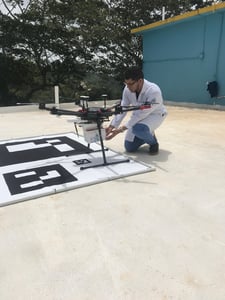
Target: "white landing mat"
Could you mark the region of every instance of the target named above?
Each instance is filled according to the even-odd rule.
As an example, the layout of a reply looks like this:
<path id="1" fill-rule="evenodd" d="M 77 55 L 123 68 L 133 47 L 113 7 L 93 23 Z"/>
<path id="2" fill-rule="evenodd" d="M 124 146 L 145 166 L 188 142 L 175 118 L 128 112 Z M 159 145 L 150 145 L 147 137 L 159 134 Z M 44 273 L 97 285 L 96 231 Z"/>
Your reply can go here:
<path id="1" fill-rule="evenodd" d="M 77 137 L 75 133 L 63 133 L 61 134 L 51 135 L 18 139 L 14 140 L 0 141 L 0 185 L 1 189 L 0 206 L 3 206 L 60 192 L 103 182 L 124 177 L 146 172 L 155 171 L 154 167 L 137 161 L 108 149 L 104 150 L 105 156 L 105 160 L 100 145 L 96 143 L 92 143 L 89 148 L 83 137 Z"/>

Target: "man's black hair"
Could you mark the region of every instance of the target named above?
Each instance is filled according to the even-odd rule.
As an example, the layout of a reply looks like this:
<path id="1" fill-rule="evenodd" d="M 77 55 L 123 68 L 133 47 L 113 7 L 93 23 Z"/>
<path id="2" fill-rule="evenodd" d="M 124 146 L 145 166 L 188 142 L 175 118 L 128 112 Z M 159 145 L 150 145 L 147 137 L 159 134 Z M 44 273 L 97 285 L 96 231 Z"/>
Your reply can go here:
<path id="1" fill-rule="evenodd" d="M 130 68 L 125 71 L 124 78 L 126 80 L 131 79 L 136 81 L 140 79 L 143 79 L 144 77 L 144 75 L 141 69 L 142 68 L 136 67 L 132 67 Z"/>

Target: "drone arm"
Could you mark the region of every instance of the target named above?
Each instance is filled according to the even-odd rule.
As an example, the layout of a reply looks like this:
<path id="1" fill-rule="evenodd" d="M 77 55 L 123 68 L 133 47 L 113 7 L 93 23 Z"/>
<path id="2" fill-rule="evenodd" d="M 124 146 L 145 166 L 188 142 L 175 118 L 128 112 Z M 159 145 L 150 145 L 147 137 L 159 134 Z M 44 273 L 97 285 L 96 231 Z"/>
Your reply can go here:
<path id="1" fill-rule="evenodd" d="M 149 108 L 147 109 L 142 109 L 142 110 L 140 109 L 135 112 L 135 114 L 133 113 L 127 123 L 125 124 L 127 128 L 131 128 L 137 123 L 141 121 L 147 117 L 151 114 L 151 109 Z"/>
<path id="2" fill-rule="evenodd" d="M 141 111 L 146 110 L 147 110 L 152 107 L 151 106 L 151 105 L 147 103 L 139 106 L 126 106 L 124 105 L 122 106 L 119 104 L 116 105 L 115 108 L 114 114 L 115 116 L 111 122 L 111 124 L 110 125 L 116 128 L 118 128 L 120 124 L 124 118 L 126 116 L 127 112 L 137 110 Z"/>

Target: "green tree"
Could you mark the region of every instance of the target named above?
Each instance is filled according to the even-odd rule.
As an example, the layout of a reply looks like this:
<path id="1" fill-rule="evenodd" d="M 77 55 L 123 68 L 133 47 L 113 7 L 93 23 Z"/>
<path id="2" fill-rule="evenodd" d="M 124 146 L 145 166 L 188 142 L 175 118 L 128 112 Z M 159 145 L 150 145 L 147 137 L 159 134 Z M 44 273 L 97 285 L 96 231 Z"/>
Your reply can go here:
<path id="1" fill-rule="evenodd" d="M 62 91 L 80 91 L 81 82 L 87 79 L 89 74 L 95 74 L 94 78 L 114 78 L 121 82 L 124 69 L 131 65 L 142 65 L 142 38 L 131 34 L 131 29 L 158 21 L 162 19 L 162 7 L 165 6 L 166 18 L 209 5 L 215 1 L 191 0 L 154 0 L 150 1 L 142 0 L 60 0 L 29 0 L 26 4 L 21 0 L 1 0 L 4 10 L 0 14 L 0 56 L 1 76 L 2 80 L 0 86 L 0 104 L 5 105 L 20 101 L 30 101 L 38 91 L 43 92 L 50 89 L 53 85 L 57 84 L 63 87 Z"/>
<path id="2" fill-rule="evenodd" d="M 0 42 L 3 56 L 9 58 L 13 61 L 17 62 L 27 60 L 34 66 L 29 71 L 29 75 L 31 79 L 27 83 L 28 87 L 24 91 L 24 101 L 29 100 L 35 92 L 51 86 L 55 84 L 65 84 L 71 80 L 78 85 L 80 81 L 89 70 L 94 70 L 96 66 L 105 61 L 104 56 L 100 59 L 97 54 L 101 52 L 104 55 L 106 43 L 105 38 L 107 35 L 103 30 L 104 26 L 102 25 L 105 21 L 104 11 L 108 7 L 101 1 L 64 1 L 41 0 L 37 1 L 30 1 L 29 7 L 24 10 L 20 9 L 20 13 L 8 13 L 8 15 L 1 14 L 1 33 Z M 21 5 L 20 1 L 7 1 L 12 4 Z M 6 88 L 4 94 L 10 89 Z"/>

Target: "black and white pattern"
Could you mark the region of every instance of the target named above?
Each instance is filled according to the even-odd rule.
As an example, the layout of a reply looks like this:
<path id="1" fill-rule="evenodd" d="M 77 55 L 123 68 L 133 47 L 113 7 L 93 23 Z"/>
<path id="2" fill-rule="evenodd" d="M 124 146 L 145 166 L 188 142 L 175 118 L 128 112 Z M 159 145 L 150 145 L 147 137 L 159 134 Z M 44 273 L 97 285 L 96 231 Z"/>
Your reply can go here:
<path id="1" fill-rule="evenodd" d="M 12 164 L 21 163 L 40 160 L 49 158 L 54 157 L 75 155 L 83 153 L 89 153 L 93 151 L 86 146 L 68 136 L 61 135 L 56 137 L 45 137 L 20 141 L 11 141 L 6 143 L 0 144 L 0 166 L 4 166 Z"/>
<path id="2" fill-rule="evenodd" d="M 35 137 L 8 141 L 0 141 L 0 179 L 1 191 L 0 206 L 6 205 L 63 191 L 118 178 L 154 170 L 153 167 L 129 159 L 129 162 L 117 163 L 117 161 L 124 160 L 124 156 L 115 152 L 110 150 L 106 151 L 107 162 L 116 162 L 115 164 L 97 167 L 92 168 L 97 164 L 101 164 L 103 160 L 100 144 L 92 143 L 90 149 L 82 137 L 78 137 L 73 133 L 67 133 L 48 136 Z M 89 168 L 85 169 L 86 165 Z"/>

